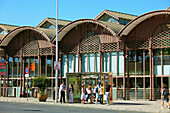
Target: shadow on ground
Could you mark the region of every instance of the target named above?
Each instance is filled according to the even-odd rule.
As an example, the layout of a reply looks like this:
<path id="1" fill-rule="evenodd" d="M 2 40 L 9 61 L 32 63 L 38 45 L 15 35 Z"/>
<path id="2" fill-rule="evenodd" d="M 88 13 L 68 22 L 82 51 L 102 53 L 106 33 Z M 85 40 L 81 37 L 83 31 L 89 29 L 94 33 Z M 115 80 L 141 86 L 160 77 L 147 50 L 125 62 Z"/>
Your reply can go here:
<path id="1" fill-rule="evenodd" d="M 118 103 L 120 102 L 116 102 L 111 105 L 151 105 L 149 104 L 137 103 L 124 103 L 122 102 Z"/>

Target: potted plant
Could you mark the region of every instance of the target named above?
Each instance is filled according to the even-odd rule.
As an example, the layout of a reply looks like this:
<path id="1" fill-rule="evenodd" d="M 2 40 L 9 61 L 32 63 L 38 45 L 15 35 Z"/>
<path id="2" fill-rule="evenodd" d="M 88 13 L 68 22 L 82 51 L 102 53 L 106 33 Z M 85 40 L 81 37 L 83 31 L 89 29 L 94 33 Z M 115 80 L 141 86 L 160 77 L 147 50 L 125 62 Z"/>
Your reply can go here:
<path id="1" fill-rule="evenodd" d="M 49 83 L 49 79 L 48 79 L 44 76 L 38 76 L 40 77 L 35 77 L 37 78 L 33 79 L 33 83 L 34 87 L 38 87 L 40 90 L 40 91 L 37 95 L 37 96 L 40 102 L 41 101 L 46 101 L 46 100 L 48 96 L 49 95 L 45 94 L 45 89 L 48 85 Z"/>

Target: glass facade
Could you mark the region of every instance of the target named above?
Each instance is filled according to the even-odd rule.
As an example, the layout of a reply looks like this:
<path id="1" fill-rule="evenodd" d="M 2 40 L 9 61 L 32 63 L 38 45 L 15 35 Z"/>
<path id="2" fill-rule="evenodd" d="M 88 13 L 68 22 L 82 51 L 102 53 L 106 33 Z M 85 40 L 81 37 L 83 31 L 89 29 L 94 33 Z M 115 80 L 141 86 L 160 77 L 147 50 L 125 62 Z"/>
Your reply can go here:
<path id="1" fill-rule="evenodd" d="M 163 50 L 163 75 L 170 75 L 170 48 L 166 48 L 164 49 Z"/>

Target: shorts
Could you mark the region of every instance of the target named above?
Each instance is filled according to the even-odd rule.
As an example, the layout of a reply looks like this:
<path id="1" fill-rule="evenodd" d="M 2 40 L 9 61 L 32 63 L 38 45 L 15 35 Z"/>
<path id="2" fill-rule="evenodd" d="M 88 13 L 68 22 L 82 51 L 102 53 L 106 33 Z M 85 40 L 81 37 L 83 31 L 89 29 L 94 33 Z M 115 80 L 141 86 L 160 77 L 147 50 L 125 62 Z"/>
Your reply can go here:
<path id="1" fill-rule="evenodd" d="M 162 102 L 169 102 L 169 98 L 167 97 L 162 97 Z"/>
<path id="2" fill-rule="evenodd" d="M 96 99 L 99 99 L 99 95 L 100 94 L 96 93 Z"/>

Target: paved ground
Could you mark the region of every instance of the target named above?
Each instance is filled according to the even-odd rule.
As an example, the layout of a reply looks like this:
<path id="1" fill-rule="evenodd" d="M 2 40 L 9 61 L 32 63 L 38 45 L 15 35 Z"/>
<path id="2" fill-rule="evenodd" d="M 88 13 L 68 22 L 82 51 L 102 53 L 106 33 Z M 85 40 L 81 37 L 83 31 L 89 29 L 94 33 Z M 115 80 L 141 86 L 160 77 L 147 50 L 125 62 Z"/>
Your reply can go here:
<path id="1" fill-rule="evenodd" d="M 8 102 L 0 102 L 0 113 L 144 113 L 146 112 L 130 111 L 124 111 L 112 110 L 104 109 L 88 108 L 79 107 L 67 106 L 61 106 L 53 104 L 46 104 L 30 103 L 24 103 Z"/>
<path id="2" fill-rule="evenodd" d="M 125 100 L 127 101 L 119 100 L 114 100 L 113 104 L 108 106 L 104 105 L 96 104 L 82 104 L 78 103 L 68 104 L 69 103 L 63 104 L 57 103 L 57 104 L 51 99 L 47 99 L 47 102 L 39 102 L 37 98 L 29 98 L 27 102 L 27 98 L 18 98 L 4 97 L 0 97 L 0 101 L 14 102 L 23 103 L 31 103 L 46 104 L 50 104 L 48 105 L 52 104 L 60 106 L 69 106 L 87 108 L 92 108 L 105 109 L 112 110 L 135 111 L 149 112 L 160 113 L 170 113 L 170 109 L 167 108 L 165 104 L 165 106 L 164 109 L 161 109 L 161 102 L 160 100 L 154 101 L 145 101 L 141 100 L 137 101 L 129 101 Z"/>

